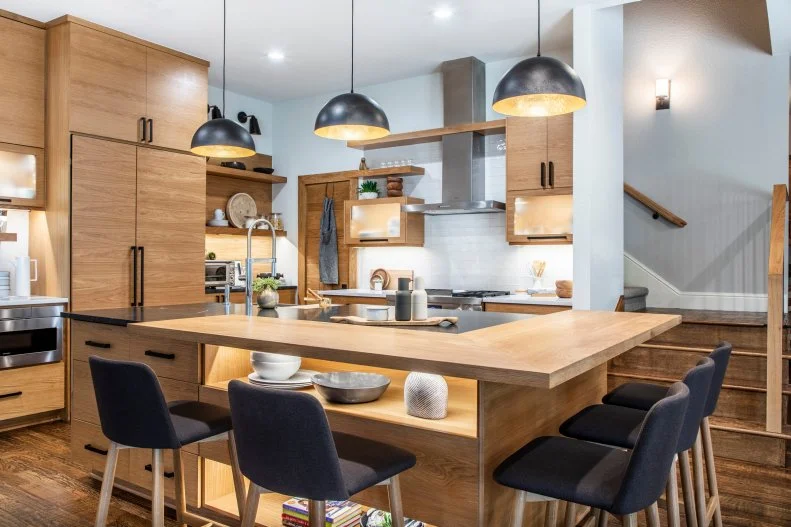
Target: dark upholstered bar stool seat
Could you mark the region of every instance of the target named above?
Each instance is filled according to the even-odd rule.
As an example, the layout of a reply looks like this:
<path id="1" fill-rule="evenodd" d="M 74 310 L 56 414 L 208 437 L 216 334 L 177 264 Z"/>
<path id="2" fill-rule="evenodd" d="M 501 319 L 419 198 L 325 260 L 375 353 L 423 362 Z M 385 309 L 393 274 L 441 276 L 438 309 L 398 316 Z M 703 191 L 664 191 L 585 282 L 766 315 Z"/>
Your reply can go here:
<path id="1" fill-rule="evenodd" d="M 667 392 L 667 387 L 665 386 L 646 383 L 637 383 L 633 382 L 624 384 L 616 388 L 603 397 L 602 402 L 605 404 L 614 405 L 638 409 L 646 411 L 657 401 L 664 397 Z"/>
<path id="2" fill-rule="evenodd" d="M 344 433 L 334 432 L 332 434 L 340 464 L 341 471 L 346 489 L 349 496 L 376 485 L 415 466 L 416 458 L 413 454 L 402 449 L 383 443 Z"/>
<path id="3" fill-rule="evenodd" d="M 561 434 L 568 437 L 630 449 L 634 447 L 647 411 L 623 407 L 600 405 L 594 405 L 584 409 L 561 425 L 560 430 Z"/>
<path id="4" fill-rule="evenodd" d="M 182 447 L 232 430 L 231 414 L 228 409 L 207 403 L 195 401 L 175 401 L 168 404 L 170 416 L 177 437 Z"/>

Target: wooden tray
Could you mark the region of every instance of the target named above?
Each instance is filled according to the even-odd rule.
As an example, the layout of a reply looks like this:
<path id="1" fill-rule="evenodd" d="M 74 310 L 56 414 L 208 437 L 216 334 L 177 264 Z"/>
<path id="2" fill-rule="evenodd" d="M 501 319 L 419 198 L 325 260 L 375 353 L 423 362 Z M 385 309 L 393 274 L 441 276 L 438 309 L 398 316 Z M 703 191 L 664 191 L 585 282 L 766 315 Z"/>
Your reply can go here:
<path id="1" fill-rule="evenodd" d="M 419 321 L 415 320 L 407 321 L 398 321 L 394 320 L 380 321 L 368 320 L 364 318 L 356 316 L 333 316 L 329 318 L 332 322 L 347 323 L 356 325 L 373 326 L 389 326 L 393 327 L 404 326 L 437 326 L 445 322 L 454 325 L 458 322 L 458 317 L 430 317 L 425 320 Z"/>

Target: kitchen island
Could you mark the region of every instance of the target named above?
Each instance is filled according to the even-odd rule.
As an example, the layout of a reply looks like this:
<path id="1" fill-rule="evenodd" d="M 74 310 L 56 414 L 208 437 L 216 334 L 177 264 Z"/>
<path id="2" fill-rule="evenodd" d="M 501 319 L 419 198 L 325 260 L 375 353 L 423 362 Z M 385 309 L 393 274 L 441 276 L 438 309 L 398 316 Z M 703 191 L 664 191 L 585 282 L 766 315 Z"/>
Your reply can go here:
<path id="1" fill-rule="evenodd" d="M 217 313 L 217 308 L 207 308 L 190 317 L 185 306 L 171 319 L 161 309 L 154 320 L 126 312 L 127 327 L 103 326 L 124 332 L 130 343 L 127 357 L 136 360 L 135 349 L 155 352 L 154 356 L 138 351 L 137 356 L 150 364 L 172 391 L 174 375 L 197 386 L 198 399 L 227 406 L 227 383 L 234 378 L 246 379 L 250 370 L 248 349 L 303 356 L 303 368 L 325 371 L 353 370 L 381 372 L 392 378 L 392 385 L 379 401 L 358 405 L 339 405 L 322 401 L 333 429 L 388 442 L 416 453 L 418 465 L 401 477 L 405 514 L 436 526 L 491 526 L 508 524 L 513 492 L 496 484 L 490 474 L 505 457 L 535 436 L 557 433 L 557 425 L 584 406 L 597 402 L 606 390 L 606 361 L 679 324 L 680 316 L 572 311 L 537 317 L 502 313 L 453 312 L 461 317 L 456 327 L 425 330 L 356 326 L 327 322 L 330 315 L 351 313 L 358 306 L 336 306 L 326 311 L 316 307 L 285 307 L 256 316 Z M 201 444 L 193 460 L 194 476 L 188 498 L 192 507 L 221 520 L 237 514 L 227 453 L 221 445 Z M 409 370 L 443 374 L 449 383 L 449 414 L 444 420 L 426 420 L 406 415 L 403 404 L 403 384 Z M 116 315 L 105 312 L 69 314 L 75 321 L 74 339 L 82 340 Z M 281 503 L 288 497 L 272 494 L 262 496 L 257 523 L 270 527 L 280 526 Z M 352 498 L 366 505 L 387 508 L 386 489 L 377 487 Z M 76 405 L 90 403 L 75 396 L 75 418 L 80 415 Z M 114 356 L 106 347 L 96 349 L 105 356 Z M 539 526 L 541 515 L 527 515 Z M 304 391 L 318 397 L 312 388 Z"/>

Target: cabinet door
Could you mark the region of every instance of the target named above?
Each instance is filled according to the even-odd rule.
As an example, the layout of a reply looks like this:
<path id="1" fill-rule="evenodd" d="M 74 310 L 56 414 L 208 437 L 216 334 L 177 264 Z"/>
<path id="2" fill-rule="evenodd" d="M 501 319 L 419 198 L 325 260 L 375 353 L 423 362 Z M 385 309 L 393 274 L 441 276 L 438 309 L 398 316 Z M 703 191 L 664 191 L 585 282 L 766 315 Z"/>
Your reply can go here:
<path id="1" fill-rule="evenodd" d="M 559 116 L 547 118 L 547 157 L 550 164 L 548 183 L 551 188 L 573 188 L 573 113 Z"/>
<path id="2" fill-rule="evenodd" d="M 507 240 L 510 244 L 553 245 L 571 244 L 573 240 L 573 198 L 569 189 L 551 189 L 547 190 L 520 192 L 508 192 L 506 203 Z"/>
<path id="3" fill-rule="evenodd" d="M 137 245 L 143 247 L 142 295 L 144 306 L 151 306 L 203 302 L 205 294 L 204 282 L 206 273 L 204 268 L 206 171 L 204 158 L 190 155 L 144 148 L 137 148 Z"/>
<path id="4" fill-rule="evenodd" d="M 197 128 L 206 121 L 206 107 L 208 99 L 208 67 L 158 50 L 147 49 L 146 117 L 152 119 L 153 130 L 148 141 L 155 145 L 189 151 L 192 137 Z"/>
<path id="5" fill-rule="evenodd" d="M 140 120 L 146 113 L 146 48 L 136 43 L 76 24 L 70 24 L 70 130 L 94 135 L 137 142 L 141 136 Z"/>
<path id="6" fill-rule="evenodd" d="M 0 55 L 0 95 L 0 113 L 3 117 L 0 123 L 0 142 L 43 148 L 44 144 L 45 92 L 45 30 L 4 18 L 0 18 L 0 47 L 3 51 Z"/>
<path id="7" fill-rule="evenodd" d="M 372 200 L 350 200 L 345 202 L 345 215 L 346 239 L 348 244 L 362 246 L 376 246 L 405 244 L 407 233 L 406 214 L 401 212 L 401 207 L 406 202 L 404 198 L 381 198 Z"/>
<path id="8" fill-rule="evenodd" d="M 506 183 L 507 191 L 526 190 L 536 190 L 548 188 L 547 176 L 546 171 L 542 182 L 542 164 L 547 162 L 547 118 L 513 117 L 507 119 L 506 130 Z"/>
<path id="9" fill-rule="evenodd" d="M 136 146 L 91 138 L 74 136 L 72 142 L 72 218 L 71 303 L 73 309 L 106 308 L 118 308 L 131 306 L 132 301 L 132 289 L 133 265 L 131 248 L 135 243 L 136 163 Z"/>

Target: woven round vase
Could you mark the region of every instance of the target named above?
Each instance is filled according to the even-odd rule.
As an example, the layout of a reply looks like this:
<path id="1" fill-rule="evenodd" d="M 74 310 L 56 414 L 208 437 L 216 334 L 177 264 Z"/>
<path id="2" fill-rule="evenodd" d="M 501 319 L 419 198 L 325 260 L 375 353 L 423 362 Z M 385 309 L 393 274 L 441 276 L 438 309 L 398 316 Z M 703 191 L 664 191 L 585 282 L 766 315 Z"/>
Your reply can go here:
<path id="1" fill-rule="evenodd" d="M 407 414 L 420 418 L 431 419 L 442 419 L 447 416 L 448 402 L 448 384 L 441 375 L 413 372 L 407 376 L 404 388 L 404 397 Z"/>

